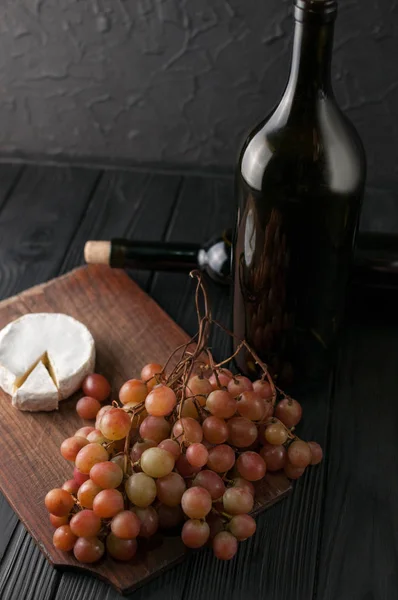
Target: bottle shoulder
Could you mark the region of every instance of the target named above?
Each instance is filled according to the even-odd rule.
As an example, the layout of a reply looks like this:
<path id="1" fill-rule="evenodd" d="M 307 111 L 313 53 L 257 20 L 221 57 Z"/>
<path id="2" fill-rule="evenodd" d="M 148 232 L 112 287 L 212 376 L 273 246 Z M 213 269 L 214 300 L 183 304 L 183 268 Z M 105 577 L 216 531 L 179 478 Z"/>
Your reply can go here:
<path id="1" fill-rule="evenodd" d="M 364 149 L 360 138 L 354 126 L 344 114 L 332 97 L 322 96 L 307 110 L 288 105 L 284 100 L 249 135 L 242 149 L 238 165 L 238 175 L 251 187 L 256 190 L 262 190 L 265 177 L 283 173 L 296 181 L 305 178 L 326 186 L 337 193 L 348 193 L 363 187 L 366 171 L 366 161 Z"/>

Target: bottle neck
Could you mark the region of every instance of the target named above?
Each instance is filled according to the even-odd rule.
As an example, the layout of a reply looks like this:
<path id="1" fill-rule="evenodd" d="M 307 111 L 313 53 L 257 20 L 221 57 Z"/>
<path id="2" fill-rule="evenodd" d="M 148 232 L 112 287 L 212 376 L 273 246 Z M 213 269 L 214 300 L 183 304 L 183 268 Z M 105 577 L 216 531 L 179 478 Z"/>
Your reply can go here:
<path id="1" fill-rule="evenodd" d="M 299 96 L 305 98 L 317 96 L 321 92 L 328 96 L 333 95 L 331 76 L 331 65 L 333 44 L 334 22 L 335 14 L 312 13 L 305 7 L 300 9 L 296 3 L 295 12 L 295 26 L 292 58 L 290 74 L 286 91 L 288 95 Z M 323 3 L 318 0 L 318 4 Z"/>

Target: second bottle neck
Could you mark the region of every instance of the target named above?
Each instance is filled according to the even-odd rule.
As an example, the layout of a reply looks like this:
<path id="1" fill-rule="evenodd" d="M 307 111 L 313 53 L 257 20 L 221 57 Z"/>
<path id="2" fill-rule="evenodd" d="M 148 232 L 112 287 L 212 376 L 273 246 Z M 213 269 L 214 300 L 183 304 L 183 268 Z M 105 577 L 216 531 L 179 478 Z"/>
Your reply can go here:
<path id="1" fill-rule="evenodd" d="M 334 22 L 320 23 L 296 21 L 295 25 L 292 57 L 290 73 L 285 95 L 298 96 L 304 99 L 318 96 L 320 92 L 329 96 L 333 95 L 331 79 L 331 65 L 333 42 Z"/>

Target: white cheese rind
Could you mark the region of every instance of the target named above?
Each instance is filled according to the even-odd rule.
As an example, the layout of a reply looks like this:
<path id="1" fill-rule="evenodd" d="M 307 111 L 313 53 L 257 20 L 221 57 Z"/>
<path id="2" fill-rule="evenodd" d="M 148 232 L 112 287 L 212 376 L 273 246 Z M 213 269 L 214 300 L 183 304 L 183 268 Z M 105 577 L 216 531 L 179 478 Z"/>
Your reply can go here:
<path id="1" fill-rule="evenodd" d="M 47 356 L 49 364 L 61 399 L 67 398 L 79 388 L 85 376 L 93 371 L 95 363 L 95 344 L 92 335 L 84 325 L 75 319 L 67 315 L 58 313 L 34 313 L 26 315 L 7 325 L 0 333 L 0 386 L 8 393 L 12 395 L 22 382 L 24 377 L 43 356 Z"/>
<path id="2" fill-rule="evenodd" d="M 32 371 L 25 381 L 16 391 L 12 399 L 12 405 L 16 408 L 26 411 L 50 411 L 58 409 L 59 396 L 57 388 L 42 361 L 40 361 Z"/>

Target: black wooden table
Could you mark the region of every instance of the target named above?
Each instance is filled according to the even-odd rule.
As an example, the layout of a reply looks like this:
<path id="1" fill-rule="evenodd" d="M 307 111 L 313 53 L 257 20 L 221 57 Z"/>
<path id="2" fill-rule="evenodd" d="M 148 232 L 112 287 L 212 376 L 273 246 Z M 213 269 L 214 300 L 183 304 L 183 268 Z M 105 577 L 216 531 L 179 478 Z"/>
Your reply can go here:
<path id="1" fill-rule="evenodd" d="M 376 308 L 364 310 L 362 306 L 347 327 L 339 363 L 331 390 L 316 398 L 301 398 L 305 411 L 301 431 L 305 437 L 317 439 L 326 450 L 326 459 L 320 467 L 311 469 L 296 485 L 293 495 L 259 517 L 257 533 L 252 539 L 240 545 L 238 556 L 229 563 L 217 562 L 207 550 L 190 556 L 185 562 L 136 592 L 133 600 L 179 599 L 184 600 L 205 599 L 330 600 L 398 600 L 398 434 L 398 326 L 394 316 L 380 319 Z M 136 239 L 202 241 L 234 222 L 234 207 L 231 179 L 72 168 L 1 165 L 0 170 L 0 296 L 4 298 L 63 273 L 83 263 L 82 251 L 85 240 L 124 236 Z M 4 499 L 0 495 L 0 600 L 113 600 L 120 597 L 115 591 L 100 581 L 78 573 L 56 571 L 48 563 Z M 192 299 L 192 284 L 185 275 L 139 272 L 132 276 L 189 333 L 194 332 L 196 323 Z M 375 189 L 364 209 L 362 227 L 397 229 L 398 212 L 388 192 Z M 219 321 L 229 322 L 230 314 L 228 292 L 213 285 L 210 290 L 214 313 Z M 214 342 L 216 354 L 222 356 L 224 343 L 217 337 Z M 23 485 L 21 480 L 21 497 L 25 502 Z"/>

